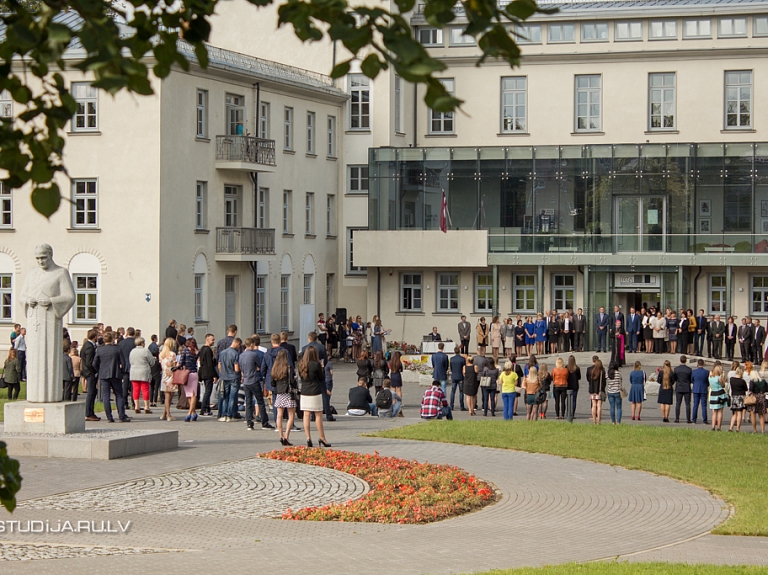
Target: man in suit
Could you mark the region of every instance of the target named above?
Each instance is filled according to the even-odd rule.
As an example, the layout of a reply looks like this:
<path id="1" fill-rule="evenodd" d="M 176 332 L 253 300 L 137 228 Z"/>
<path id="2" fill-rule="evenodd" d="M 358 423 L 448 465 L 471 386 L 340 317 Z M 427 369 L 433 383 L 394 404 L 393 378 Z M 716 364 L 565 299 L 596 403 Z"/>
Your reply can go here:
<path id="1" fill-rule="evenodd" d="M 170 338 L 176 341 L 178 334 L 177 325 L 178 325 L 175 319 L 171 319 L 167 328 L 165 332 L 165 339 Z"/>
<path id="2" fill-rule="evenodd" d="M 734 350 L 738 335 L 738 329 L 734 321 L 733 317 L 729 317 L 725 326 L 724 336 L 726 348 L 726 353 L 728 361 L 734 361 Z"/>
<path id="3" fill-rule="evenodd" d="M 742 318 L 738 333 L 738 339 L 740 347 L 741 358 L 741 362 L 750 361 L 752 357 L 752 346 L 753 340 L 752 327 L 750 323 L 748 323 L 747 318 Z"/>
<path id="4" fill-rule="evenodd" d="M 609 324 L 609 318 L 605 311 L 605 307 L 599 307 L 599 314 L 596 314 L 595 320 L 597 335 L 597 353 L 607 351 L 606 343 Z"/>
<path id="5" fill-rule="evenodd" d="M 703 359 L 699 359 L 697 363 L 697 369 L 693 370 L 692 374 L 693 390 L 693 424 L 697 423 L 697 415 L 699 404 L 701 404 L 702 419 L 705 426 L 708 422 L 707 418 L 708 408 L 707 402 L 709 383 L 709 371 L 705 369 Z"/>
<path id="6" fill-rule="evenodd" d="M 760 325 L 760 321 L 756 318 L 753 322 L 753 339 L 752 362 L 759 365 L 763 360 L 763 346 L 766 336 L 766 332 L 764 327 Z"/>
<path id="7" fill-rule="evenodd" d="M 680 364 L 674 369 L 675 377 L 675 393 L 676 397 L 675 414 L 675 423 L 679 423 L 680 413 L 682 403 L 685 402 L 687 423 L 692 423 L 691 416 L 692 371 L 690 367 L 686 365 L 687 359 L 685 355 L 680 356 Z"/>
<path id="8" fill-rule="evenodd" d="M 586 335 L 586 320 L 582 308 L 578 308 L 577 312 L 573 317 L 573 326 L 572 326 L 574 337 L 574 351 L 582 352 L 584 347 L 584 342 Z"/>
<path id="9" fill-rule="evenodd" d="M 572 316 L 567 313 L 561 314 L 561 332 L 562 336 L 559 342 L 559 352 L 564 353 L 569 353 L 571 346 L 572 320 Z"/>
<path id="10" fill-rule="evenodd" d="M 436 342 L 442 341 L 441 335 L 439 334 L 438 329 L 436 326 L 434 326 L 430 335 L 431 339 L 431 341 Z"/>
<path id="11" fill-rule="evenodd" d="M 470 341 L 471 333 L 471 325 L 466 320 L 466 316 L 462 315 L 461 320 L 458 325 L 458 331 L 460 342 L 460 353 L 465 355 L 469 353 L 468 349 Z"/>
<path id="12" fill-rule="evenodd" d="M 107 331 L 104 335 L 104 344 L 96 349 L 93 362 L 93 367 L 96 372 L 101 383 L 102 399 L 107 420 L 111 423 L 115 422 L 111 407 L 111 391 L 115 395 L 118 414 L 120 422 L 128 422 L 132 420 L 126 415 L 125 402 L 121 381 L 124 370 L 121 360 L 121 350 L 113 344 L 113 334 Z"/>
<path id="13" fill-rule="evenodd" d="M 615 327 L 617 321 L 621 323 L 621 327 L 625 329 L 626 333 L 626 327 L 625 318 L 624 314 L 620 310 L 620 306 L 616 305 L 609 319 L 610 330 L 615 336 Z"/>
<path id="14" fill-rule="evenodd" d="M 131 393 L 130 366 L 129 356 L 131 351 L 135 348 L 135 329 L 129 326 L 126 330 L 126 337 L 118 343 L 118 347 L 121 357 L 121 363 L 123 367 L 122 381 L 123 395 L 126 403 L 131 405 L 131 409 L 136 409 L 136 413 L 140 412 L 138 404 L 134 405 Z"/>
<path id="15" fill-rule="evenodd" d="M 288 342 L 288 332 L 282 331 L 280 334 L 280 347 L 281 347 L 287 350 L 290 357 L 294 366 L 298 364 L 298 359 L 296 347 Z"/>
<path id="16" fill-rule="evenodd" d="M 713 340 L 714 338 L 712 330 L 712 324 L 715 320 L 715 316 L 710 315 L 707 321 L 706 325 L 707 355 L 708 359 L 713 357 Z"/>
<path id="17" fill-rule="evenodd" d="M 627 317 L 626 329 L 628 348 L 630 352 L 636 352 L 638 347 L 638 340 L 642 327 L 640 315 L 636 313 L 635 307 L 631 307 L 629 316 Z"/>
<path id="18" fill-rule="evenodd" d="M 709 334 L 711 334 L 712 340 L 712 352 L 715 359 L 722 359 L 722 353 L 725 330 L 726 329 L 725 325 L 721 320 L 720 315 L 716 315 L 713 321 L 710 322 L 709 327 Z"/>
<path id="19" fill-rule="evenodd" d="M 445 395 L 447 391 L 447 378 L 449 363 L 448 355 L 444 353 L 444 342 L 439 342 L 438 347 L 439 351 L 431 356 L 431 360 L 433 368 L 433 380 L 438 381 Z"/>
<path id="20" fill-rule="evenodd" d="M 696 319 L 696 329 L 694 339 L 694 348 L 696 356 L 703 356 L 704 344 L 705 338 L 707 334 L 709 322 L 707 320 L 704 314 L 704 310 L 700 308 L 698 317 Z M 708 347 L 708 357 L 711 357 L 711 343 Z"/>
<path id="21" fill-rule="evenodd" d="M 94 408 L 97 392 L 97 373 L 93 366 L 96 350 L 95 344 L 97 336 L 97 331 L 91 328 L 86 335 L 86 340 L 83 344 L 80 354 L 81 360 L 81 375 L 85 378 L 87 387 L 86 392 L 86 421 L 100 421 L 101 418 L 95 415 Z"/>

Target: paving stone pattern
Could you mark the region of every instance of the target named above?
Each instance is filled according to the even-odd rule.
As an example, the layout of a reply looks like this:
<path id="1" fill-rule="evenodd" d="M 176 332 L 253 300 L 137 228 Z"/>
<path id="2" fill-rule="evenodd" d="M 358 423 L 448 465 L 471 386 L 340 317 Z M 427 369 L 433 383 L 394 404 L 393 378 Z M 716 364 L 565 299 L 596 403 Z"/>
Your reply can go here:
<path id="1" fill-rule="evenodd" d="M 66 559 L 88 557 L 150 554 L 171 552 L 175 550 L 144 548 L 116 547 L 82 546 L 17 543 L 9 544 L 0 542 L 0 561 L 24 561 L 52 559 Z"/>

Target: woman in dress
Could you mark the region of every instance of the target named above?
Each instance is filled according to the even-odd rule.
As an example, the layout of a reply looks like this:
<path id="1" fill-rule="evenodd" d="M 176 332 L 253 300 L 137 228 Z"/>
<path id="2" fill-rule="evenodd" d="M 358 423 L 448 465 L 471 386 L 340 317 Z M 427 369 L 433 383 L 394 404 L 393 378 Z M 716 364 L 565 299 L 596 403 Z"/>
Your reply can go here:
<path id="1" fill-rule="evenodd" d="M 756 398 L 756 403 L 747 407 L 749 412 L 753 429 L 753 433 L 757 433 L 757 424 L 759 421 L 760 432 L 765 435 L 766 398 L 766 393 L 768 390 L 768 362 L 763 361 L 759 372 L 757 372 L 758 377 L 751 380 L 750 391 Z"/>
<path id="2" fill-rule="evenodd" d="M 734 431 L 734 426 L 737 433 L 740 432 L 742 422 L 745 409 L 744 400 L 748 390 L 748 385 L 744 377 L 744 371 L 742 367 L 738 367 L 735 371 L 735 376 L 730 378 L 729 382 L 730 390 L 731 408 L 732 414 L 729 426 L 729 431 Z"/>
<path id="3" fill-rule="evenodd" d="M 482 393 L 484 417 L 488 415 L 488 411 L 490 408 L 491 415 L 495 417 L 496 399 L 497 384 L 499 376 L 499 371 L 493 358 L 488 358 L 488 363 L 482 374 L 482 377 L 490 377 L 491 386 L 481 388 Z"/>
<path id="4" fill-rule="evenodd" d="M 473 358 L 468 356 L 467 362 L 463 369 L 464 378 L 463 391 L 465 396 L 466 404 L 470 416 L 476 415 L 478 383 L 477 367 L 473 365 Z"/>
<path id="5" fill-rule="evenodd" d="M 388 378 L 389 370 L 388 365 L 384 358 L 383 352 L 379 350 L 375 352 L 372 364 L 373 368 L 371 374 L 376 393 L 378 394 L 383 388 L 383 381 Z"/>
<path id="6" fill-rule="evenodd" d="M 489 334 L 489 327 L 486 322 L 485 317 L 481 317 L 476 329 L 477 333 L 477 338 L 478 354 L 480 351 L 485 352 L 486 348 L 488 344 Z"/>
<path id="7" fill-rule="evenodd" d="M 322 398 L 325 376 L 323 368 L 319 361 L 317 351 L 314 347 L 308 345 L 298 365 L 298 373 L 302 380 L 301 397 L 301 408 L 303 412 L 303 421 L 305 433 L 307 440 L 307 447 L 313 447 L 310 425 L 313 413 L 321 447 L 332 447 L 326 440 L 322 422 L 323 402 Z"/>
<path id="8" fill-rule="evenodd" d="M 688 349 L 682 353 L 687 353 L 690 355 L 695 355 L 695 336 L 697 328 L 697 322 L 696 317 L 692 309 L 687 309 L 688 327 L 688 336 L 687 340 L 688 344 Z"/>
<path id="9" fill-rule="evenodd" d="M 538 313 L 534 326 L 536 349 L 536 355 L 543 355 L 545 351 L 544 349 L 544 345 L 547 339 L 547 324 L 541 313 Z"/>
<path id="10" fill-rule="evenodd" d="M 629 378 L 630 384 L 629 399 L 632 409 L 632 420 L 641 420 L 641 414 L 643 403 L 645 400 L 645 389 L 646 375 L 642 368 L 641 362 L 636 360 L 633 370 L 630 374 Z"/>
<path id="11" fill-rule="evenodd" d="M 502 338 L 501 325 L 499 321 L 499 316 L 493 316 L 490 328 L 490 336 L 492 351 L 494 362 L 498 362 L 499 349 L 502 347 Z"/>
<path id="12" fill-rule="evenodd" d="M 130 371 L 129 375 L 131 382 L 133 393 L 133 398 L 137 414 L 142 412 L 139 406 L 139 401 L 142 395 L 144 400 L 144 412 L 147 414 L 152 414 L 150 407 L 151 400 L 150 393 L 150 384 L 152 371 L 152 367 L 155 363 L 155 359 L 151 352 L 145 348 L 145 339 L 142 337 L 135 337 L 135 347 L 129 354 Z"/>
<path id="13" fill-rule="evenodd" d="M 334 351 L 338 346 L 339 342 L 338 329 L 336 325 L 335 321 L 332 316 L 328 321 L 326 325 L 326 334 L 327 358 L 332 359 Z"/>
<path id="14" fill-rule="evenodd" d="M 652 321 L 653 317 L 649 311 L 647 311 L 642 320 L 642 332 L 645 345 L 645 353 L 652 353 L 654 344 L 653 337 L 653 328 Z"/>
<path id="15" fill-rule="evenodd" d="M 610 362 L 608 369 L 606 383 L 606 393 L 609 401 L 611 421 L 613 425 L 621 424 L 622 406 L 623 401 L 621 396 L 622 384 L 622 375 L 616 362 Z"/>
<path id="16" fill-rule="evenodd" d="M 581 376 L 581 372 L 579 367 L 576 363 L 574 355 L 570 355 L 566 366 L 569 373 L 567 391 L 571 391 L 571 404 L 569 407 L 566 400 L 566 410 L 570 409 L 570 415 L 573 419 L 575 415 L 575 410 Z M 562 417 L 567 417 L 568 413 L 566 412 Z"/>
<path id="17" fill-rule="evenodd" d="M 669 319 L 667 321 L 667 326 L 669 346 L 669 353 L 675 354 L 677 349 L 677 342 L 680 330 L 679 328 L 680 324 L 676 312 L 670 311 Z"/>
<path id="18" fill-rule="evenodd" d="M 389 363 L 389 367 L 391 386 L 393 392 L 402 397 L 402 376 L 403 368 L 401 360 L 401 354 L 399 351 L 395 351 Z"/>
<path id="19" fill-rule="evenodd" d="M 597 359 L 588 373 L 588 384 L 591 403 L 592 417 L 592 421 L 596 424 L 601 424 L 602 399 L 602 395 L 606 390 L 606 375 L 601 360 Z"/>
<path id="20" fill-rule="evenodd" d="M 663 365 L 658 372 L 658 382 L 660 385 L 658 395 L 658 401 L 663 418 L 663 422 L 669 422 L 669 415 L 671 407 L 673 403 L 675 376 L 674 372 L 669 361 L 665 360 Z"/>
<path id="21" fill-rule="evenodd" d="M 540 388 L 543 388 L 545 392 L 543 395 L 544 399 L 539 403 L 537 402 L 539 417 L 541 419 L 545 419 L 548 408 L 548 402 L 549 398 L 552 393 L 552 377 L 548 370 L 546 363 L 541 363 L 538 369 L 538 375 L 540 383 Z"/>
<path id="22" fill-rule="evenodd" d="M 383 350 L 382 340 L 383 334 L 383 330 L 381 320 L 376 316 L 373 326 L 372 334 L 371 339 L 371 353 L 375 355 L 377 351 L 378 352 Z"/>
<path id="23" fill-rule="evenodd" d="M 528 316 L 525 321 L 524 326 L 526 337 L 525 341 L 526 347 L 526 355 L 530 356 L 532 354 L 534 346 L 536 342 L 535 333 L 535 325 L 533 321 L 532 317 Z"/>
<path id="24" fill-rule="evenodd" d="M 170 421 L 174 420 L 170 410 L 173 397 L 177 387 L 173 384 L 173 369 L 176 365 L 176 342 L 175 338 L 166 338 L 163 344 L 163 347 L 159 355 L 162 371 L 161 388 L 164 394 L 164 412 L 160 419 Z"/>
<path id="25" fill-rule="evenodd" d="M 525 401 L 527 414 L 526 419 L 530 421 L 536 420 L 538 413 L 536 403 L 536 394 L 540 385 L 538 374 L 538 368 L 531 366 L 528 370 L 528 374 L 524 377 L 522 387 L 525 392 Z"/>
<path id="26" fill-rule="evenodd" d="M 662 312 L 658 311 L 655 318 L 652 321 L 653 332 L 654 350 L 655 354 L 662 354 L 665 350 L 665 337 L 667 333 L 667 322 L 662 316 Z"/>
<path id="27" fill-rule="evenodd" d="M 366 378 L 368 388 L 370 389 L 373 383 L 372 379 L 373 365 L 369 358 L 367 351 L 363 350 L 360 354 L 360 356 L 356 363 L 357 365 L 357 373 L 358 378 Z"/>
<path id="28" fill-rule="evenodd" d="M 619 367 L 625 366 L 625 340 L 626 340 L 624 328 L 621 321 L 617 320 L 615 323 L 614 334 L 614 343 L 610 362 L 614 362 Z"/>
<path id="29" fill-rule="evenodd" d="M 679 321 L 678 330 L 678 347 L 682 354 L 688 354 L 689 320 L 687 311 L 683 310 Z"/>
<path id="30" fill-rule="evenodd" d="M 296 403 L 291 392 L 291 371 L 288 358 L 288 353 L 284 348 L 278 352 L 273 364 L 271 372 L 271 376 L 276 395 L 274 406 L 276 409 L 276 424 L 279 434 L 279 438 L 282 445 L 287 446 L 293 445 L 289 442 L 289 437 L 293 426 L 295 415 Z M 288 411 L 288 416 L 285 428 L 283 426 L 284 409 Z"/>
<path id="31" fill-rule="evenodd" d="M 725 389 L 725 377 L 721 366 L 716 364 L 710 373 L 708 380 L 710 392 L 710 408 L 712 412 L 712 431 L 721 431 L 724 408 L 727 403 L 728 399 L 727 393 Z"/>
<path id="32" fill-rule="evenodd" d="M 18 399 L 20 391 L 20 385 L 22 370 L 18 358 L 18 353 L 16 349 L 11 348 L 8 353 L 8 356 L 4 363 L 4 371 L 3 375 L 7 388 L 7 398 L 10 400 Z"/>
<path id="33" fill-rule="evenodd" d="M 522 320 L 518 320 L 517 325 L 514 329 L 514 344 L 515 354 L 519 356 L 523 356 L 523 351 L 525 347 L 526 337 L 526 331 L 524 326 Z M 510 343 L 509 350 L 508 359 L 511 355 L 512 347 Z"/>
<path id="34" fill-rule="evenodd" d="M 197 421 L 196 405 L 197 401 L 198 385 L 197 362 L 199 351 L 194 336 L 186 339 L 185 344 L 180 353 L 178 359 L 178 367 L 184 367 L 190 371 L 186 385 L 183 386 L 185 395 L 188 399 L 189 405 L 188 413 L 184 420 L 186 422 Z"/>

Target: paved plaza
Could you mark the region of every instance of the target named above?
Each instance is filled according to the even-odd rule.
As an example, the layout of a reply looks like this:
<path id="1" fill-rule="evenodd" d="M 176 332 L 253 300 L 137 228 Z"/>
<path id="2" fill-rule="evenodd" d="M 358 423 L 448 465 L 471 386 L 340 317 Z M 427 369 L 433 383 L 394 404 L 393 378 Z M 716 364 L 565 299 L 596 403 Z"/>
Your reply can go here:
<path id="1" fill-rule="evenodd" d="M 157 572 L 207 573 L 223 564 L 229 572 L 244 573 L 283 554 L 290 556 L 291 569 L 312 569 L 337 573 L 466 573 L 496 568 L 603 559 L 743 563 L 765 563 L 768 556 L 768 538 L 716 537 L 708 533 L 729 516 L 727 505 L 701 488 L 647 473 L 552 456 L 466 446 L 364 437 L 365 433 L 417 422 L 421 389 L 412 384 L 405 389 L 405 417 L 395 420 L 344 417 L 327 425 L 326 433 L 334 448 L 457 465 L 493 484 L 500 494 L 499 502 L 461 517 L 427 525 L 393 525 L 283 521 L 275 518 L 280 509 L 362 497 L 367 487 L 362 480 L 335 471 L 255 458 L 258 453 L 280 448 L 277 433 L 264 430 L 248 431 L 243 422 L 224 424 L 207 417 L 192 423 L 159 421 L 158 415 L 138 415 L 132 425 L 145 429 L 179 429 L 181 447 L 175 451 L 109 461 L 22 458 L 23 486 L 17 511 L 0 519 L 20 521 L 23 529 L 28 521 L 131 523 L 125 533 L 65 532 L 61 533 L 0 533 L 0 560 L 12 560 L 3 573 L 95 574 L 113 570 L 122 574 Z M 339 409 L 355 375 L 351 366 L 336 366 L 336 404 Z M 660 417 L 652 396 L 641 424 L 656 424 Z M 577 422 L 589 419 L 580 395 Z M 386 560 L 372 560 L 375 550 L 387 548 Z M 292 433 L 293 444 L 303 445 L 303 432 Z M 568 425 L 554 420 L 541 425 Z M 108 428 L 108 424 L 97 423 L 93 428 Z M 434 550 L 425 561 L 424 549 Z"/>

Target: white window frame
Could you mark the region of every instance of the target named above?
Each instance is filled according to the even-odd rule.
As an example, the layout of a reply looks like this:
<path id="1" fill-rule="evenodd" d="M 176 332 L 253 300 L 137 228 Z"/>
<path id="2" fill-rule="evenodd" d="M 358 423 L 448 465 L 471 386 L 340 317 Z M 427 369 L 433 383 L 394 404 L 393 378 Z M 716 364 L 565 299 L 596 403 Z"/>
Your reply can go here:
<path id="1" fill-rule="evenodd" d="M 290 281 L 291 277 L 290 274 L 282 274 L 280 279 L 281 283 L 280 288 L 280 327 L 281 331 L 290 331 L 291 310 L 290 309 Z"/>
<path id="2" fill-rule="evenodd" d="M 201 323 L 204 321 L 205 313 L 204 315 L 205 307 L 205 273 L 196 273 L 194 276 L 194 318 L 196 323 Z"/>
<path id="3" fill-rule="evenodd" d="M 402 79 L 399 75 L 395 75 L 394 80 L 394 129 L 395 133 L 403 133 L 402 118 L 403 102 Z"/>
<path id="4" fill-rule="evenodd" d="M 370 182 L 369 175 L 369 166 L 364 164 L 362 165 L 347 165 L 347 194 L 368 194 Z"/>
<path id="5" fill-rule="evenodd" d="M 332 303 L 333 289 L 334 278 L 335 274 L 331 273 L 326 273 L 326 308 L 329 315 L 333 307 Z"/>
<path id="6" fill-rule="evenodd" d="M 513 27 L 511 31 L 514 33 L 516 43 L 526 45 L 543 44 L 542 28 L 542 24 L 520 24 Z"/>
<path id="7" fill-rule="evenodd" d="M 315 112 L 307 112 L 306 142 L 307 149 L 306 153 L 309 155 L 316 155 L 315 142 L 315 136 L 316 116 Z"/>
<path id="8" fill-rule="evenodd" d="M 537 309 L 537 278 L 535 274 L 514 274 L 513 281 L 512 307 L 514 313 L 535 313 Z M 518 307 L 518 300 L 522 300 L 526 304 L 530 301 L 528 296 L 531 291 L 533 292 L 532 300 L 529 307 Z M 518 283 L 522 278 L 534 280 L 532 284 L 524 283 Z M 521 296 L 517 297 L 520 292 Z"/>
<path id="9" fill-rule="evenodd" d="M 580 33 L 581 43 L 590 43 L 609 42 L 609 26 L 607 22 L 582 22 L 580 25 Z"/>
<path id="10" fill-rule="evenodd" d="M 77 105 L 77 109 L 73 117 L 71 124 L 72 132 L 95 132 L 99 130 L 98 112 L 99 108 L 98 103 L 98 89 L 93 87 L 90 82 L 77 82 L 72 84 L 72 95 Z M 82 126 L 77 125 L 82 120 Z"/>
<path id="11" fill-rule="evenodd" d="M 10 94 L 7 90 L 2 90 L 0 93 L 0 118 L 13 118 L 13 100 Z"/>
<path id="12" fill-rule="evenodd" d="M 256 308 L 256 333 L 266 333 L 266 323 L 267 317 L 266 313 L 267 305 L 267 295 L 268 275 L 265 274 L 256 276 L 256 300 L 255 304 Z"/>
<path id="13" fill-rule="evenodd" d="M 574 23 L 559 23 L 557 24 L 548 24 L 548 44 L 561 43 L 576 43 L 576 32 Z"/>
<path id="14" fill-rule="evenodd" d="M 430 109 L 428 116 L 428 124 L 429 134 L 434 135 L 451 135 L 456 133 L 455 116 L 455 112 L 438 112 Z M 439 80 L 449 94 L 454 96 L 455 92 L 455 80 L 452 78 L 441 78 Z"/>
<path id="15" fill-rule="evenodd" d="M 563 312 L 575 308 L 576 296 L 576 278 L 575 274 L 565 273 L 556 273 L 552 275 L 552 309 L 558 312 Z M 572 283 L 559 286 L 557 284 L 558 278 L 569 279 Z M 567 292 L 567 291 L 572 290 L 570 302 L 566 293 L 561 296 L 557 296 L 559 291 Z M 563 303 L 564 307 L 559 307 L 557 303 Z"/>
<path id="16" fill-rule="evenodd" d="M 315 194 L 311 192 L 307 192 L 305 195 L 305 236 L 314 236 L 314 198 Z"/>
<path id="17" fill-rule="evenodd" d="M 575 119 L 574 128 L 575 132 L 602 132 L 602 74 L 584 74 L 582 75 L 575 75 L 575 83 L 574 113 Z M 591 107 L 595 105 L 595 98 L 597 101 L 598 110 L 597 119 L 597 126 L 592 128 L 592 122 L 594 117 L 591 113 Z M 586 115 L 582 116 L 578 113 L 580 104 L 586 106 Z M 588 80 L 588 86 L 584 87 L 579 87 L 579 80 L 584 78 Z M 585 121 L 585 127 L 579 127 L 579 120 L 583 117 Z M 586 102 L 580 102 L 580 94 L 584 93 L 586 97 Z M 598 86 L 592 86 L 592 80 L 598 79 Z"/>
<path id="18" fill-rule="evenodd" d="M 89 178 L 79 179 L 72 179 L 72 218 L 71 222 L 72 228 L 98 228 L 98 179 L 94 178 Z M 78 217 L 82 213 L 82 222 L 78 222 Z"/>
<path id="19" fill-rule="evenodd" d="M 745 16 L 740 16 L 738 17 L 733 16 L 729 17 L 722 17 L 718 19 L 718 38 L 743 38 L 748 36 L 748 18 Z M 743 23 L 743 32 L 737 32 L 737 27 L 741 25 Z"/>
<path id="20" fill-rule="evenodd" d="M 750 301 L 749 305 L 750 313 L 759 315 L 768 313 L 768 275 L 755 274 L 750 276 Z M 755 293 L 760 293 L 760 309 L 755 309 Z M 755 280 L 760 277 L 761 279 L 762 286 L 755 286 Z"/>
<path id="21" fill-rule="evenodd" d="M 284 151 L 293 151 L 293 113 L 294 111 L 292 107 L 287 107 L 287 105 L 284 109 Z"/>
<path id="22" fill-rule="evenodd" d="M 754 16 L 753 20 L 752 37 L 764 37 L 768 36 L 768 16 Z M 762 27 L 762 32 L 757 30 Z"/>
<path id="23" fill-rule="evenodd" d="M 651 20 L 648 25 L 648 37 L 649 41 L 678 40 L 677 20 L 668 20 Z M 654 31 L 657 27 L 661 31 L 661 35 L 654 35 Z"/>
<path id="24" fill-rule="evenodd" d="M 225 110 L 226 136 L 245 136 L 245 97 L 238 94 L 226 93 L 225 98 Z"/>
<path id="25" fill-rule="evenodd" d="M 314 274 L 304 274 L 303 279 L 303 305 L 312 305 L 314 302 L 314 292 L 313 288 L 314 280 Z"/>
<path id="26" fill-rule="evenodd" d="M 474 37 L 463 33 L 464 27 L 451 27 L 449 35 L 449 46 L 454 47 L 476 46 L 476 41 Z"/>
<path id="27" fill-rule="evenodd" d="M 728 296 L 726 282 L 726 276 L 722 274 L 710 274 L 708 284 L 708 300 L 709 310 L 711 315 L 724 315 L 728 308 Z M 717 307 L 715 304 L 719 304 Z"/>
<path id="28" fill-rule="evenodd" d="M 370 79 L 362 74 L 349 74 L 348 79 L 350 98 L 347 108 L 348 129 L 351 131 L 370 131 L 371 127 L 371 83 Z"/>
<path id="29" fill-rule="evenodd" d="M 423 274 L 420 272 L 404 272 L 400 274 L 399 307 L 399 312 L 421 312 L 423 305 Z"/>
<path id="30" fill-rule="evenodd" d="M 203 181 L 196 181 L 196 197 L 195 204 L 196 208 L 195 213 L 195 230 L 205 230 L 207 225 L 206 209 L 207 203 L 207 182 Z"/>
<path id="31" fill-rule="evenodd" d="M 0 276 L 0 323 L 12 323 L 13 321 L 14 302 L 13 291 L 13 273 L 2 273 Z"/>
<path id="32" fill-rule="evenodd" d="M 493 276 L 491 273 L 481 272 L 474 274 L 473 289 L 474 302 L 473 300 L 474 313 L 485 314 L 493 314 L 494 295 L 493 282 Z M 485 293 L 481 299 L 481 292 Z M 483 277 L 483 283 L 480 282 Z"/>
<path id="33" fill-rule="evenodd" d="M 264 187 L 260 187 L 258 192 L 257 203 L 256 223 L 256 227 L 260 229 L 269 229 L 269 188 Z"/>
<path id="34" fill-rule="evenodd" d="M 753 117 L 754 113 L 754 78 L 752 70 L 725 70 L 725 77 L 724 114 L 724 130 L 738 130 L 751 129 L 753 125 L 754 121 Z M 742 97 L 742 90 L 746 88 L 749 90 L 749 124 L 741 124 L 741 105 L 745 101 Z M 736 102 L 736 113 L 737 125 L 728 125 L 728 116 L 733 114 L 729 114 L 729 110 L 728 106 L 730 101 Z M 739 77 L 738 83 L 733 84 L 729 84 L 729 75 L 738 73 Z M 736 89 L 736 100 L 729 99 L 729 88 Z M 742 83 L 741 75 L 743 74 L 749 74 L 749 84 Z"/>
<path id="35" fill-rule="evenodd" d="M 417 30 L 417 39 L 422 46 L 431 47 L 444 47 L 443 30 L 440 28 L 424 27 Z"/>
<path id="36" fill-rule="evenodd" d="M 13 229 L 13 190 L 8 185 L 3 182 L 0 182 L 0 228 L 7 229 Z"/>
<path id="37" fill-rule="evenodd" d="M 240 215 L 242 188 L 240 186 L 225 184 L 224 189 L 224 227 L 233 228 L 241 227 Z"/>
<path id="38" fill-rule="evenodd" d="M 208 132 L 208 90 L 198 89 L 196 91 L 196 137 L 200 139 L 206 139 Z"/>
<path id="39" fill-rule="evenodd" d="M 682 27 L 683 39 L 703 39 L 712 38 L 712 22 L 710 18 L 692 18 L 683 20 Z"/>
<path id="40" fill-rule="evenodd" d="M 73 274 L 73 283 L 75 294 L 75 303 L 73 307 L 72 318 L 72 323 L 93 325 L 99 318 L 99 303 L 100 297 L 99 293 L 100 283 L 100 279 L 99 274 L 87 273 L 81 274 Z M 85 287 L 79 287 L 79 281 L 81 278 L 85 280 Z M 95 280 L 95 288 L 89 286 L 90 280 Z M 88 301 L 92 298 L 88 296 L 95 296 L 95 300 L 93 304 Z M 78 317 L 81 309 L 84 311 L 84 317 Z M 80 303 L 80 296 L 83 296 L 83 304 Z M 89 316 L 89 311 L 93 311 L 93 316 Z"/>
<path id="41" fill-rule="evenodd" d="M 333 194 L 328 194 L 326 204 L 326 237 L 335 237 L 335 202 L 336 196 Z"/>
<path id="42" fill-rule="evenodd" d="M 335 158 L 337 154 L 336 149 L 336 116 L 327 116 L 327 158 Z"/>
<path id="43" fill-rule="evenodd" d="M 460 276 L 458 272 L 438 272 L 436 280 L 437 287 L 436 292 L 437 301 L 436 306 L 437 312 L 446 313 L 458 313 L 460 308 Z"/>
<path id="44" fill-rule="evenodd" d="M 642 21 L 618 21 L 615 23 L 614 34 L 614 40 L 620 42 L 643 41 L 643 25 Z M 621 37 L 621 29 L 626 29 L 627 33 L 627 37 Z M 634 36 L 632 32 L 636 32 Z"/>
<path id="45" fill-rule="evenodd" d="M 347 228 L 346 233 L 347 251 L 346 266 L 346 271 L 347 275 L 367 275 L 367 268 L 363 266 L 358 266 L 354 265 L 354 232 L 367 230 L 367 228 L 358 228 Z"/>
<path id="46" fill-rule="evenodd" d="M 259 133 L 259 137 L 263 139 L 269 139 L 270 127 L 270 102 L 260 102 Z"/>
<path id="47" fill-rule="evenodd" d="M 650 73 L 648 82 L 649 86 L 648 131 L 673 131 L 677 129 L 676 98 L 676 73 L 672 72 L 660 72 L 658 73 Z M 666 107 L 670 102 L 669 97 L 671 97 L 671 106 L 672 126 L 664 126 L 665 121 L 668 116 Z M 654 79 L 659 78 L 663 84 L 659 86 L 654 86 Z M 658 116 L 659 120 L 659 126 L 654 126 L 654 119 Z M 671 76 L 672 84 L 668 86 L 667 81 Z M 658 105 L 658 110 L 654 110 L 654 105 Z"/>
<path id="48" fill-rule="evenodd" d="M 501 133 L 527 133 L 527 76 L 501 77 Z M 510 105 L 506 101 L 506 96 L 510 97 L 512 101 Z M 517 114 L 522 106 L 522 117 Z M 519 87 L 522 80 L 522 88 Z"/>
<path id="49" fill-rule="evenodd" d="M 283 190 L 282 213 L 282 231 L 283 235 L 291 235 L 293 231 L 292 221 L 293 217 L 292 194 L 292 190 Z"/>

